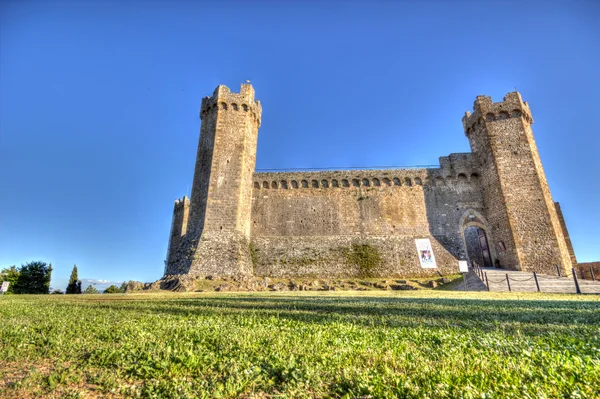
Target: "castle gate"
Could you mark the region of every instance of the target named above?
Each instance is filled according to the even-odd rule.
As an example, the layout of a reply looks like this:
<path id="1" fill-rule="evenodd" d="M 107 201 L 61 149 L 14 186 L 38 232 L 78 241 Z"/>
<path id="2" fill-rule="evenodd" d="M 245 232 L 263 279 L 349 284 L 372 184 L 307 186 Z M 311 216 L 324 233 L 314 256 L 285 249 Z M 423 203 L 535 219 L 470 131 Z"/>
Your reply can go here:
<path id="1" fill-rule="evenodd" d="M 484 229 L 477 226 L 470 226 L 465 228 L 464 235 L 467 255 L 472 264 L 481 267 L 492 267 L 492 262 L 487 237 Z"/>
<path id="2" fill-rule="evenodd" d="M 487 223 L 481 214 L 473 210 L 469 210 L 460 218 L 459 229 L 460 233 L 463 239 L 468 260 L 472 266 L 486 267 L 490 267 L 494 266 L 492 250 L 489 244 L 487 230 Z"/>

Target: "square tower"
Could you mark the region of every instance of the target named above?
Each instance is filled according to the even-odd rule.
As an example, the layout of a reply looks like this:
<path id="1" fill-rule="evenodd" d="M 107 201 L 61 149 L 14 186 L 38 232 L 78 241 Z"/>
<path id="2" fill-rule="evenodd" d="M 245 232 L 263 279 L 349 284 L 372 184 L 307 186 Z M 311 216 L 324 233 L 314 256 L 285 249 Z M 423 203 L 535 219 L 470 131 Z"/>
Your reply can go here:
<path id="1" fill-rule="evenodd" d="M 228 87 L 221 85 L 216 88 L 212 96 L 203 98 L 200 111 L 201 126 L 186 233 L 178 248 L 170 248 L 166 274 L 186 273 L 204 275 L 214 274 L 218 275 L 247 274 L 253 272 L 249 246 L 251 201 L 252 197 L 252 177 L 255 169 L 258 129 L 260 125 L 262 108 L 260 102 L 254 100 L 254 88 L 249 84 L 242 84 L 239 93 L 232 93 Z"/>
<path id="2" fill-rule="evenodd" d="M 497 258 L 501 265 L 510 269 L 533 271 L 550 274 L 557 274 L 556 266 L 560 266 L 563 274 L 571 271 L 572 263 L 554 203 L 551 196 L 531 127 L 533 120 L 528 104 L 524 102 L 518 92 L 507 93 L 502 102 L 493 103 L 490 97 L 478 96 L 474 104 L 474 113 L 467 112 L 463 118 L 463 125 L 481 174 L 486 216 L 491 225 L 491 234 L 496 250 Z"/>

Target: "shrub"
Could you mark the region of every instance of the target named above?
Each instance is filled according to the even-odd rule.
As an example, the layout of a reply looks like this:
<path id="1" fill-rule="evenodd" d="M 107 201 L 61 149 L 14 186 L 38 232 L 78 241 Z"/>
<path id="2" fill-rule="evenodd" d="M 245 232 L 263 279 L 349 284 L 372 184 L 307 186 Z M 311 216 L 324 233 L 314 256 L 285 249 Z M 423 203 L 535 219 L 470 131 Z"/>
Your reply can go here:
<path id="1" fill-rule="evenodd" d="M 94 286 L 90 285 L 83 291 L 83 294 L 97 294 L 99 293 L 97 289 Z"/>
<path id="2" fill-rule="evenodd" d="M 4 268 L 0 273 L 0 282 L 9 282 L 9 286 L 6 293 L 13 293 L 14 288 L 20 276 L 20 271 L 14 265 L 9 268 Z"/>
<path id="3" fill-rule="evenodd" d="M 33 261 L 21 266 L 18 279 L 14 287 L 14 293 L 19 294 L 49 294 L 51 276 L 52 270 L 52 266 L 40 261 Z"/>
<path id="4" fill-rule="evenodd" d="M 123 291 L 115 285 L 111 285 L 106 289 L 102 292 L 105 294 L 122 293 L 123 293 Z"/>

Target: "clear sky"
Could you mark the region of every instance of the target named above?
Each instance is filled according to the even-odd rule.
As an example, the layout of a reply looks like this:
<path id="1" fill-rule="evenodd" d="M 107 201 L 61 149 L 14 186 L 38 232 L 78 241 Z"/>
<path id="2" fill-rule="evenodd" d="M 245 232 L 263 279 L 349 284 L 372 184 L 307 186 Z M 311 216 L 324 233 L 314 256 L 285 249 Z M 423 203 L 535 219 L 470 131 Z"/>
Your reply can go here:
<path id="1" fill-rule="evenodd" d="M 470 150 L 460 120 L 479 94 L 491 95 L 496 102 L 516 87 L 530 105 L 535 120 L 533 130 L 554 199 L 561 203 L 579 261 L 600 260 L 600 74 L 600 2 L 596 1 L 404 1 L 279 1 L 1 1 L 0 7 L 0 268 L 39 259 L 54 264 L 53 287 L 64 289 L 74 263 L 83 279 L 154 281 L 162 276 L 174 200 L 190 191 L 199 131 L 200 100 L 221 83 L 237 91 L 241 82 L 250 78 L 263 105 L 263 119 L 259 134 L 257 168 L 328 167 L 437 164 L 439 156 Z"/>

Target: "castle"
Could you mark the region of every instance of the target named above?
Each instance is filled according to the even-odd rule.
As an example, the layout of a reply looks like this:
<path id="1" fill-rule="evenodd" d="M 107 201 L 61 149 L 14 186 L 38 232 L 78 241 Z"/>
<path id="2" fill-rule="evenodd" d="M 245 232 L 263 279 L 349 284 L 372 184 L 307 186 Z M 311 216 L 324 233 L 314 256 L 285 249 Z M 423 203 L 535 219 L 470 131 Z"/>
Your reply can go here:
<path id="1" fill-rule="evenodd" d="M 165 275 L 185 274 L 222 276 L 235 274 L 276 277 L 425 276 L 458 272 L 457 260 L 466 260 L 472 265 L 491 266 L 553 274 L 569 272 L 576 261 L 560 208 L 552 199 L 531 128 L 533 119 L 528 105 L 517 92 L 508 93 L 502 102 L 495 103 L 487 96 L 477 96 L 472 113 L 466 112 L 462 121 L 472 152 L 439 157 L 439 168 L 425 168 L 259 173 L 255 171 L 257 141 L 262 109 L 251 84 L 242 84 L 239 94 L 219 85 L 211 97 L 203 98 L 200 110 L 201 128 L 191 197 L 175 201 Z"/>

